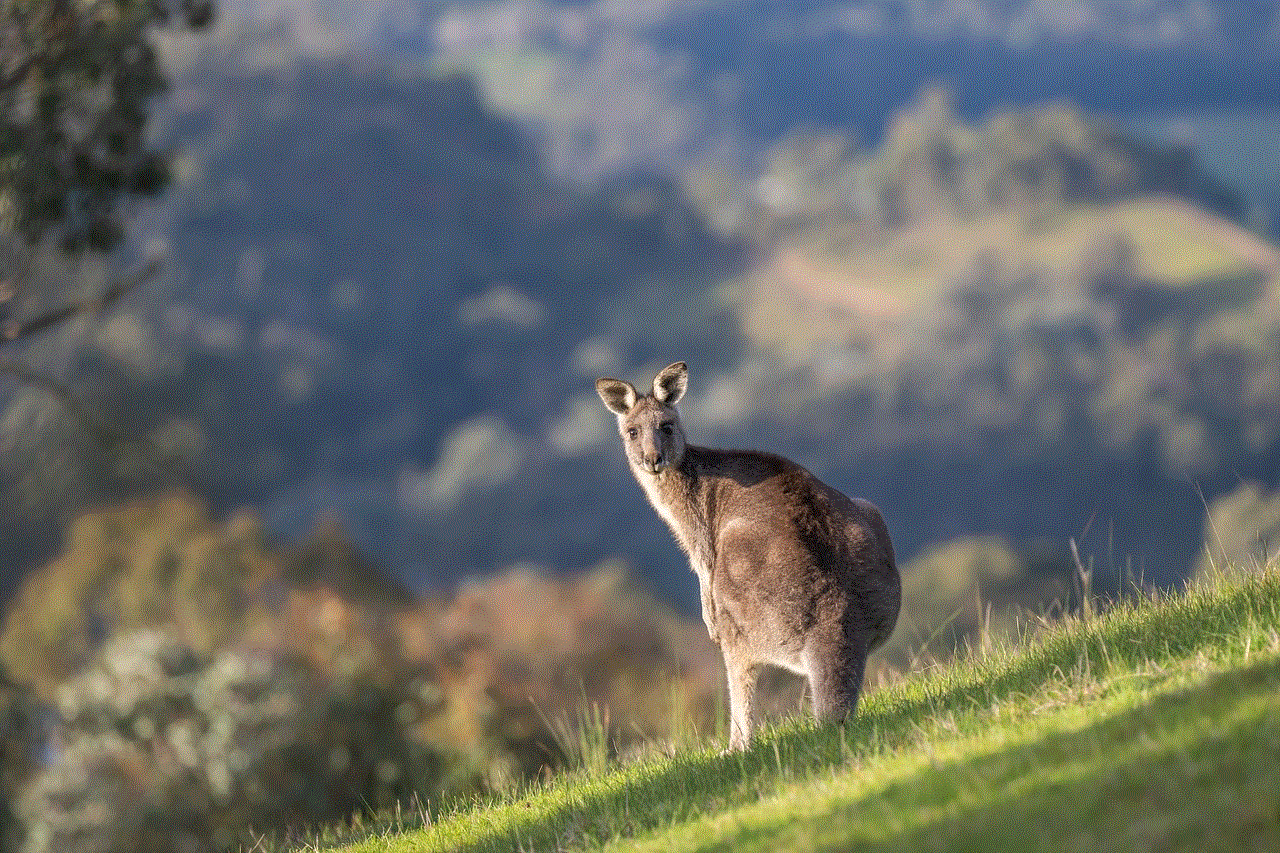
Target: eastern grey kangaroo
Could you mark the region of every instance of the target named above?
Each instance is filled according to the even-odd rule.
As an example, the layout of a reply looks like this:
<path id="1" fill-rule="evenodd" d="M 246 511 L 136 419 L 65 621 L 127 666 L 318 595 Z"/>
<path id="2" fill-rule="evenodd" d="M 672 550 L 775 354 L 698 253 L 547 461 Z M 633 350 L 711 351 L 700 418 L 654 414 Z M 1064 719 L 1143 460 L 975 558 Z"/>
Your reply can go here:
<path id="1" fill-rule="evenodd" d="M 816 718 L 840 718 L 853 712 L 862 685 L 867 655 L 888 640 L 899 614 L 901 585 L 889 534 L 878 508 L 865 500 L 850 499 L 789 460 L 762 452 L 709 449 L 687 444 L 676 405 L 687 388 L 687 366 L 680 361 L 658 372 L 650 394 L 640 394 L 629 382 L 599 378 L 595 387 L 606 406 L 615 413 L 630 468 L 658 514 L 665 520 L 688 557 L 700 586 L 703 619 L 711 637 L 721 648 L 727 672 L 731 720 L 730 749 L 744 749 L 752 736 L 755 686 L 762 665 L 780 666 L 807 677 Z"/>

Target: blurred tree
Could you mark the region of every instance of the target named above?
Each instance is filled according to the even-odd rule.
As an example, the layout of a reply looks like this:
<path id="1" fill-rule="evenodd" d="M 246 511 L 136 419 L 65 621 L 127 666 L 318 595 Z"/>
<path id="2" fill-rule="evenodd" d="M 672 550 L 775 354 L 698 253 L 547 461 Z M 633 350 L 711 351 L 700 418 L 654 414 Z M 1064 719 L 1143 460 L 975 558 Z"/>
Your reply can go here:
<path id="1" fill-rule="evenodd" d="M 154 148 L 147 136 L 150 101 L 167 86 L 149 32 L 176 19 L 188 27 L 201 28 L 211 20 L 213 6 L 206 0 L 97 0 L 5 0 L 0 7 L 0 218 L 5 230 L 32 244 L 52 237 L 66 250 L 112 250 L 123 238 L 122 207 L 129 197 L 155 195 L 171 179 L 166 154 Z"/>
<path id="2" fill-rule="evenodd" d="M 36 720 L 36 706 L 27 688 L 10 680 L 4 668 L 0 664 L 0 851 L 15 850 L 22 834 L 13 807 L 21 781 L 31 772 L 37 727 Z"/>
<path id="3" fill-rule="evenodd" d="M 260 651 L 224 650 L 210 660 L 161 632 L 122 633 L 104 645 L 92 665 L 58 689 L 54 758 L 33 777 L 14 803 L 27 829 L 26 849 L 33 851 L 210 852 L 234 848 L 250 826 L 259 832 L 306 827 L 388 807 L 422 786 L 433 787 L 438 777 L 438 756 L 411 739 L 410 727 L 423 713 L 420 700 L 399 689 L 362 678 L 334 679 L 299 660 Z"/>
<path id="4" fill-rule="evenodd" d="M 775 238 L 850 223 L 898 227 L 949 216 L 978 220 L 994 213 L 1016 211 L 1043 218 L 1067 207 L 1115 201 L 1152 193 L 1178 196 L 1237 222 L 1244 222 L 1248 208 L 1239 193 L 1203 168 L 1195 150 L 1185 144 L 1151 142 L 1102 117 L 1091 115 L 1067 102 L 996 114 L 981 123 L 967 123 L 957 112 L 952 91 L 938 85 L 921 91 L 917 98 L 893 116 L 879 145 L 864 150 L 839 133 L 797 129 L 781 137 L 765 155 L 763 174 L 755 185 L 759 229 Z"/>
<path id="5" fill-rule="evenodd" d="M 1220 572 L 1259 572 L 1269 570 L 1280 560 L 1280 490 L 1269 490 L 1259 482 L 1245 481 L 1232 491 L 1214 500 L 1207 508 L 1203 536 L 1204 544 L 1193 571 L 1195 577 L 1212 576 Z"/>
<path id="6" fill-rule="evenodd" d="M 1 0 L 0 5 L 0 347 L 45 331 L 79 314 L 105 309 L 158 270 L 155 259 L 89 297 L 80 294 L 78 276 L 54 273 L 52 292 L 34 293 L 35 265 L 53 254 L 72 264 L 89 254 L 99 259 L 122 245 L 131 200 L 157 195 L 170 182 L 169 155 L 154 146 L 148 134 L 151 102 L 168 84 L 150 36 L 157 27 L 180 26 L 200 30 L 213 19 L 211 0 Z M 0 359 L 0 374 L 53 393 L 76 417 L 102 433 L 64 385 L 16 360 Z"/>
<path id="7" fill-rule="evenodd" d="M 80 364 L 67 346 L 80 347 L 85 335 L 44 337 L 79 317 L 103 312 L 157 273 L 161 264 L 155 256 L 138 264 L 125 239 L 127 225 L 139 200 L 157 195 L 171 182 L 170 154 L 153 143 L 152 106 L 169 83 L 154 41 L 157 30 L 200 30 L 210 23 L 214 8 L 211 0 L 0 0 L 0 393 L 18 389 L 0 403 L 6 433 L 0 480 L 7 512 L 25 509 L 32 519 L 56 519 L 58 506 L 103 496 L 92 471 L 108 490 L 114 482 L 130 483 L 160 460 L 178 461 L 152 438 L 137 438 L 113 426 L 100 405 L 82 402 L 68 376 Z M 11 566 L 0 565 L 0 592 L 10 585 Z M 30 555 L 20 549 L 8 555 L 18 561 Z M 21 537 L 39 539 L 42 533 L 30 529 Z"/>

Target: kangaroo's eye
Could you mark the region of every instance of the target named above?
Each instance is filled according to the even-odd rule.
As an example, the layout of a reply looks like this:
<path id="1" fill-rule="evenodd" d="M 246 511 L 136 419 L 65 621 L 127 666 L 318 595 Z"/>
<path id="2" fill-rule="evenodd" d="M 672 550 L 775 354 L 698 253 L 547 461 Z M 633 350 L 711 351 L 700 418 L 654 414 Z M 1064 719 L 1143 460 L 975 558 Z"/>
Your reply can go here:
<path id="1" fill-rule="evenodd" d="M 661 430 L 664 434 L 669 436 L 673 434 L 673 425 L 670 423 L 664 423 L 659 426 Z"/>
<path id="2" fill-rule="evenodd" d="M 638 430 L 633 427 L 627 430 L 628 436 L 633 439 L 638 436 Z"/>

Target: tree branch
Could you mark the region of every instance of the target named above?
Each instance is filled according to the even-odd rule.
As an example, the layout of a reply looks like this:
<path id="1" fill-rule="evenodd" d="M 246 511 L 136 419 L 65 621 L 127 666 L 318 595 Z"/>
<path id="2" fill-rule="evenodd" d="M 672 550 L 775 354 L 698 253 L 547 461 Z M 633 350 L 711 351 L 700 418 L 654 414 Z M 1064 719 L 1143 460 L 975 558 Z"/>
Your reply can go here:
<path id="1" fill-rule="evenodd" d="M 0 346 L 39 333 L 72 317 L 87 313 L 99 313 L 112 305 L 129 292 L 157 274 L 162 267 L 161 259 L 153 258 L 136 271 L 120 278 L 95 299 L 68 302 L 41 315 L 21 323 L 11 321 L 0 327 Z"/>
<path id="2" fill-rule="evenodd" d="M 128 453 L 135 453 L 135 459 L 146 462 L 160 470 L 162 466 L 172 472 L 191 473 L 190 461 L 182 456 L 166 450 L 146 435 L 132 435 L 98 419 L 69 386 L 51 377 L 33 370 L 20 362 L 0 358 L 0 379 L 7 374 L 20 384 L 38 388 L 55 398 L 69 415 L 83 427 L 98 445 L 120 457 Z"/>
<path id="3" fill-rule="evenodd" d="M 91 432 L 97 441 L 104 446 L 113 446 L 129 441 L 128 437 L 97 420 L 69 387 L 55 379 L 32 370 L 22 363 L 6 359 L 0 359 L 0 374 L 11 376 L 20 383 L 39 388 L 57 399 L 64 409 Z"/>
<path id="4" fill-rule="evenodd" d="M 36 63 L 36 57 L 32 56 L 25 59 L 17 65 L 14 69 L 3 76 L 0 80 L 0 92 L 16 87 L 21 84 L 26 80 L 29 73 Z"/>

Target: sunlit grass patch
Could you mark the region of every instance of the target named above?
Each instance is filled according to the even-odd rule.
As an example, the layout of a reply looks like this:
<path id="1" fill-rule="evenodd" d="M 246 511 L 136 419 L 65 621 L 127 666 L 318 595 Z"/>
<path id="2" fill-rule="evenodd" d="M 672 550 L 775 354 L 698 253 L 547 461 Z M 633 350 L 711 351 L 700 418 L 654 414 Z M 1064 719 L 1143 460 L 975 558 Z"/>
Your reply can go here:
<path id="1" fill-rule="evenodd" d="M 1280 814 L 1262 794 L 1280 784 L 1280 575 L 1264 574 L 1197 584 L 1185 593 L 1116 604 L 1090 619 L 1069 619 L 1015 642 L 871 691 L 856 717 L 843 726 L 819 726 L 801 719 L 768 728 L 744 754 L 720 754 L 718 744 L 598 771 L 583 769 L 536 786 L 448 806 L 422 830 L 379 834 L 349 848 L 354 851 L 607 849 L 839 850 L 889 846 L 916 849 L 1110 849 L 1117 838 L 1125 849 L 1149 843 L 1163 849 L 1251 849 L 1252 842 L 1280 839 Z"/>
<path id="2" fill-rule="evenodd" d="M 982 256 L 997 258 L 1008 268 L 1035 267 L 1052 272 L 1074 272 L 1101 242 L 1124 239 L 1133 249 L 1134 272 L 1147 279 L 1179 288 L 1202 282 L 1228 279 L 1274 266 L 1276 250 L 1242 229 L 1171 197 L 1141 197 L 1106 205 L 1074 204 L 1048 214 L 1031 215 L 1021 210 L 1004 211 L 975 219 L 940 216 L 886 232 L 880 240 L 842 235 L 841 229 L 807 234 L 781 253 L 777 272 L 811 296 L 838 300 L 847 290 L 883 292 L 885 310 L 899 310 L 928 298 L 938 287 L 961 274 Z"/>

